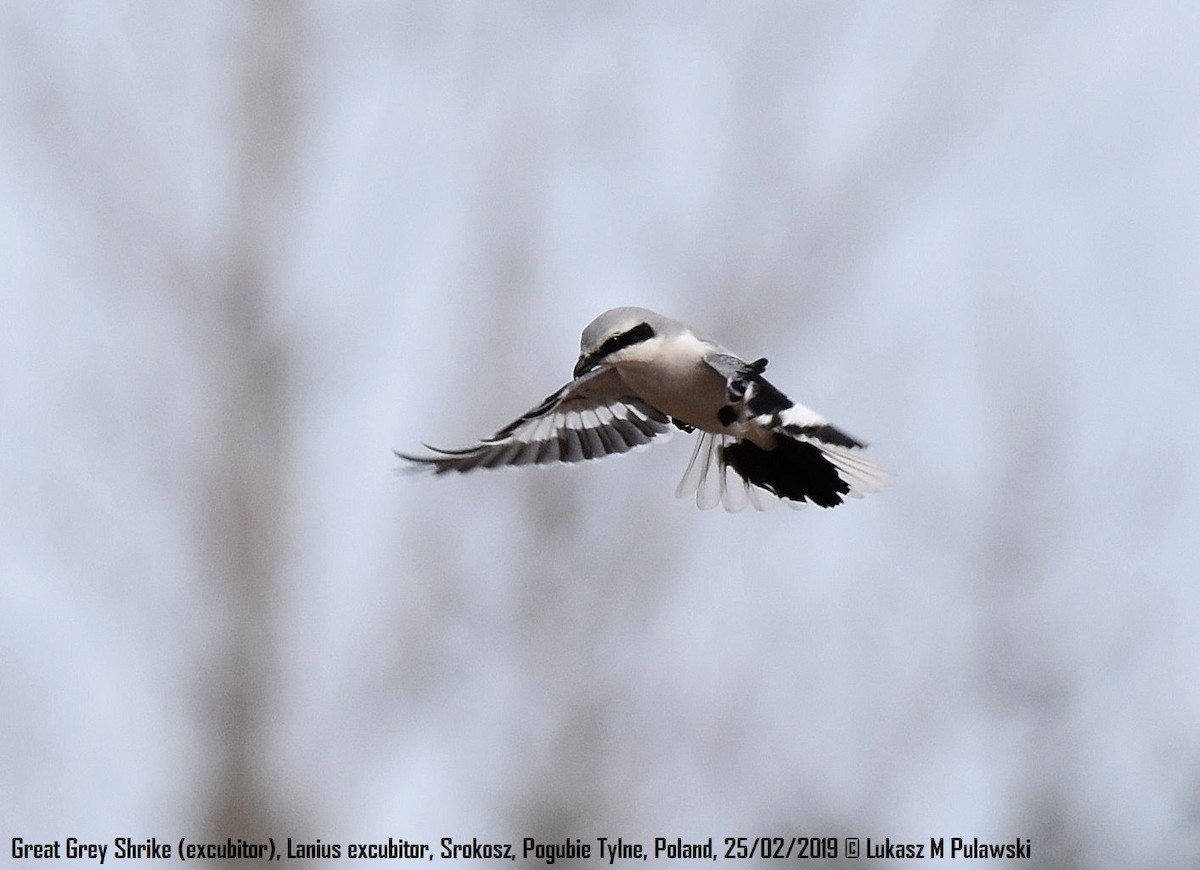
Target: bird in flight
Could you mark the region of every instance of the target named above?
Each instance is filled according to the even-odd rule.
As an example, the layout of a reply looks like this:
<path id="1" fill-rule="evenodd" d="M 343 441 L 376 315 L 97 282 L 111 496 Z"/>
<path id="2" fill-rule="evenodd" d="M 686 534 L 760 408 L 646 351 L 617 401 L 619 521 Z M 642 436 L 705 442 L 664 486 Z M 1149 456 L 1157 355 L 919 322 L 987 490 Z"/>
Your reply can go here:
<path id="1" fill-rule="evenodd" d="M 810 502 L 826 508 L 883 488 L 892 474 L 862 455 L 864 445 L 812 410 L 793 401 L 763 377 L 768 360 L 745 361 L 715 342 L 699 336 L 684 324 L 643 308 L 622 306 L 601 314 L 584 329 L 573 379 L 522 416 L 474 446 L 450 451 L 427 446 L 429 456 L 395 452 L 398 457 L 436 474 L 532 464 L 571 463 L 624 453 L 676 430 L 701 433 L 676 493 L 679 497 L 695 493 L 697 505 L 704 510 L 722 503 L 728 511 L 740 510 L 748 501 L 761 511 L 774 497 L 800 509 Z"/>

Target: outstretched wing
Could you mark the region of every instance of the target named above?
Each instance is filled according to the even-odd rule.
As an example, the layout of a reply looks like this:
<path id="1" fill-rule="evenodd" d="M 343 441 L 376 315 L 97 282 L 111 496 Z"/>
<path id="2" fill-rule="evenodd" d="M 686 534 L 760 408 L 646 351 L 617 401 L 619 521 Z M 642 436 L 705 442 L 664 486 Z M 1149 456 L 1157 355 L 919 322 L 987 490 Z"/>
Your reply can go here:
<path id="1" fill-rule="evenodd" d="M 774 433 L 774 447 L 760 447 L 755 439 L 723 435 L 708 437 L 705 451 L 698 445 L 676 495 L 696 492 L 698 505 L 704 509 L 721 502 L 729 510 L 736 510 L 746 501 L 741 488 L 748 490 L 751 503 L 759 508 L 763 489 L 799 509 L 810 501 L 827 508 L 843 502 L 843 496 L 857 497 L 879 490 L 891 480 L 890 472 L 862 455 L 865 444 L 837 427 L 810 408 L 792 401 L 763 377 L 768 362 L 764 358 L 748 363 L 731 354 L 715 351 L 706 356 L 706 363 L 725 378 L 727 406 L 721 412 L 722 422 L 744 432 Z M 737 473 L 731 481 L 729 469 Z"/>
<path id="2" fill-rule="evenodd" d="M 746 422 L 754 419 L 758 425 L 769 428 L 783 426 L 793 435 L 803 435 L 814 440 L 849 448 L 862 448 L 866 445 L 833 425 L 825 418 L 813 410 L 795 402 L 763 377 L 768 361 L 764 357 L 749 363 L 729 353 L 713 351 L 706 356 L 705 362 L 725 379 L 729 421 Z"/>
<path id="3" fill-rule="evenodd" d="M 517 419 L 473 447 L 449 451 L 425 445 L 434 454 L 421 456 L 395 452 L 398 457 L 441 474 L 452 471 L 465 472 L 481 468 L 562 462 L 571 463 L 623 453 L 647 443 L 671 429 L 670 418 L 628 391 L 615 369 L 602 367 L 572 381 Z"/>

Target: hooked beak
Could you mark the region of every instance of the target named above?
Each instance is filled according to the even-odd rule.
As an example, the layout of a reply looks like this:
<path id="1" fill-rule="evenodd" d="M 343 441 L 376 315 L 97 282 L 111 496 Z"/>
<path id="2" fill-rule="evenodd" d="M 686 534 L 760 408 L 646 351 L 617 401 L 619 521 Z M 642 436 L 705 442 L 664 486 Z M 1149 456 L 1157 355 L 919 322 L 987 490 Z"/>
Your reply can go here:
<path id="1" fill-rule="evenodd" d="M 599 364 L 594 354 L 584 354 L 579 357 L 573 372 L 573 377 L 578 378 L 596 368 Z"/>

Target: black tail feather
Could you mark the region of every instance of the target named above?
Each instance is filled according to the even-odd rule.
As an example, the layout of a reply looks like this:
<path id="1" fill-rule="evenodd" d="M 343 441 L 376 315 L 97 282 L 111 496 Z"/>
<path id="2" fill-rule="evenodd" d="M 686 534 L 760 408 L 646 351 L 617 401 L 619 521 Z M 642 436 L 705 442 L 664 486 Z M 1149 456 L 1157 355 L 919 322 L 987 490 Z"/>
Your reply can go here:
<path id="1" fill-rule="evenodd" d="M 835 507 L 843 502 L 842 496 L 850 492 L 850 485 L 839 476 L 836 468 L 814 443 L 779 436 L 775 449 L 765 450 L 751 441 L 741 441 L 726 445 L 722 453 L 724 461 L 748 482 L 768 490 L 779 497 L 801 502 L 806 499 L 822 507 Z"/>

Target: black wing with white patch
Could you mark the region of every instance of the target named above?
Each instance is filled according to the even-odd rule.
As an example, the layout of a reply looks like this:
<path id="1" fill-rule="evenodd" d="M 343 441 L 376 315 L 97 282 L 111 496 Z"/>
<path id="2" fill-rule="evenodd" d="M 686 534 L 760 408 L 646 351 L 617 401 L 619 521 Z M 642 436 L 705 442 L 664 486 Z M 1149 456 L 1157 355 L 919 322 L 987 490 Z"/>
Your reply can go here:
<path id="1" fill-rule="evenodd" d="M 476 469 L 562 462 L 571 463 L 619 454 L 648 443 L 671 428 L 671 418 L 629 393 L 615 371 L 602 368 L 583 375 L 549 396 L 538 405 L 475 446 L 456 450 L 446 450 L 427 446 L 435 455 L 416 456 L 396 452 L 399 457 L 440 474 L 453 471 L 464 472 Z"/>
<path id="2" fill-rule="evenodd" d="M 762 437 L 721 437 L 719 445 L 709 446 L 708 457 L 715 455 L 720 501 L 731 507 L 728 495 L 737 489 L 726 484 L 725 470 L 729 467 L 749 485 L 763 489 L 798 507 L 810 502 L 829 508 L 841 503 L 844 496 L 858 497 L 881 488 L 891 479 L 890 473 L 858 452 L 866 445 L 841 430 L 814 411 L 794 402 L 763 377 L 768 362 L 765 358 L 749 363 L 723 351 L 706 356 L 706 362 L 726 379 L 726 405 L 717 414 L 723 425 L 745 432 L 775 435 L 764 443 Z M 694 455 L 688 471 L 699 484 L 680 488 L 684 492 L 695 489 L 701 508 L 716 503 L 717 497 L 704 495 L 705 469 L 691 472 L 698 458 Z"/>
<path id="3" fill-rule="evenodd" d="M 755 420 L 765 428 L 781 427 L 794 436 L 803 436 L 813 440 L 848 448 L 864 448 L 865 444 L 835 426 L 814 411 L 793 401 L 763 376 L 769 362 L 765 357 L 748 363 L 729 353 L 711 353 L 706 358 L 706 363 L 726 379 L 726 397 L 729 404 L 717 414 L 724 425 Z"/>

